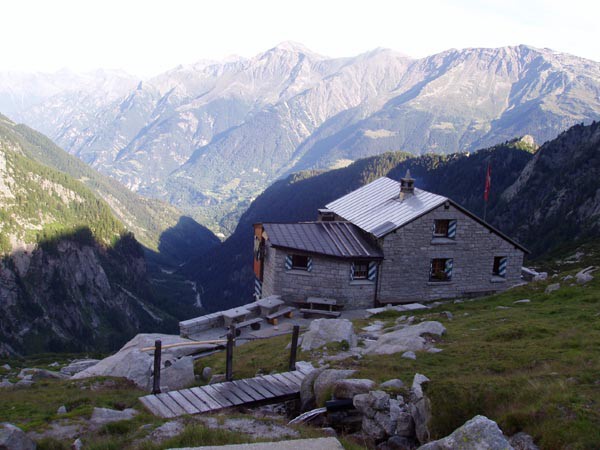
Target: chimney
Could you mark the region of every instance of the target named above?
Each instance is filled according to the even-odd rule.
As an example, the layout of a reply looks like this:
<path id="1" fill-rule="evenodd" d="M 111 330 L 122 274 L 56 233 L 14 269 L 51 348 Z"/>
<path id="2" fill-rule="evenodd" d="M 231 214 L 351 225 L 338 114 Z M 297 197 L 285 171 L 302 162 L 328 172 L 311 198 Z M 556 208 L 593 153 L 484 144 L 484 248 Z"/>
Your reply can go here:
<path id="1" fill-rule="evenodd" d="M 400 181 L 400 195 L 399 197 L 402 202 L 407 196 L 414 194 L 414 180 L 411 176 L 408 168 L 405 175 Z"/>

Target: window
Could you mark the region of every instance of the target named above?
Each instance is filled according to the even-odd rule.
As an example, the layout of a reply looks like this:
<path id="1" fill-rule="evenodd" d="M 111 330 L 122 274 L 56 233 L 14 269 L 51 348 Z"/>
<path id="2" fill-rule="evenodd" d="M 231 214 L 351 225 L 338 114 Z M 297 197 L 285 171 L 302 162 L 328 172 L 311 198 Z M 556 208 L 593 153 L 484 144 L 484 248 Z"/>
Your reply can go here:
<path id="1" fill-rule="evenodd" d="M 455 238 L 456 232 L 456 225 L 457 221 L 455 220 L 443 219 L 439 219 L 434 221 L 434 228 L 433 233 L 434 237 L 440 237 Z"/>
<path id="2" fill-rule="evenodd" d="M 431 260 L 430 269 L 430 281 L 450 281 L 452 277 L 453 259 L 447 258 L 437 258 Z"/>
<path id="3" fill-rule="evenodd" d="M 362 261 L 355 261 L 353 264 L 352 276 L 352 280 L 364 280 L 368 279 L 369 266 L 368 262 Z"/>
<path id="4" fill-rule="evenodd" d="M 312 257 L 304 255 L 293 254 L 286 256 L 285 265 L 286 270 L 297 270 L 312 271 Z"/>
<path id="5" fill-rule="evenodd" d="M 503 256 L 496 256 L 495 258 L 494 256 L 493 269 L 492 273 L 494 276 L 505 277 L 506 275 L 507 261 L 507 257 Z"/>

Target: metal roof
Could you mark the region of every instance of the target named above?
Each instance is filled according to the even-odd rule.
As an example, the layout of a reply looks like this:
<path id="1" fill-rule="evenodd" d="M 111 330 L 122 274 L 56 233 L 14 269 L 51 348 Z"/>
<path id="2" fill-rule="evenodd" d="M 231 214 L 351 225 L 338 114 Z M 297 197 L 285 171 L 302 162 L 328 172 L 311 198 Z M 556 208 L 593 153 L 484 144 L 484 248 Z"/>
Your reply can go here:
<path id="1" fill-rule="evenodd" d="M 338 215 L 378 238 L 410 222 L 420 216 L 446 202 L 449 198 L 415 188 L 413 194 L 407 195 L 402 201 L 399 197 L 400 191 L 400 183 L 389 178 L 382 177 L 326 205 L 327 208 L 333 211 Z"/>
<path id="2" fill-rule="evenodd" d="M 269 240 L 273 246 L 299 250 L 311 253 L 347 258 L 382 258 L 382 252 L 367 239 L 357 227 L 347 222 L 307 222 L 305 223 L 264 223 L 263 226 Z"/>

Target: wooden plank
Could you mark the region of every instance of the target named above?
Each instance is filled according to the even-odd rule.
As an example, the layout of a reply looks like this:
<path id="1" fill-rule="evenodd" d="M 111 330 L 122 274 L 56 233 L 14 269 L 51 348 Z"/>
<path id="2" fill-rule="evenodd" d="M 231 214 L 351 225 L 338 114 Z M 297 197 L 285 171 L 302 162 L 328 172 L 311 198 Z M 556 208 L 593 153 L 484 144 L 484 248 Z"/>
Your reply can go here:
<path id="1" fill-rule="evenodd" d="M 164 418 L 171 418 L 176 417 L 176 414 L 172 411 L 165 405 L 153 395 L 149 395 L 140 398 L 140 400 L 144 405 L 147 408 L 154 414 Z"/>
<path id="2" fill-rule="evenodd" d="M 300 385 L 302 383 L 305 377 L 305 375 L 297 371 L 292 371 L 290 372 L 285 372 L 285 375 L 292 379 L 292 380 L 296 380 Z"/>
<path id="3" fill-rule="evenodd" d="M 273 374 L 273 378 L 274 377 L 282 383 L 286 385 L 290 391 L 294 392 L 298 392 L 299 390 L 299 386 L 298 386 L 287 379 L 280 374 Z"/>
<path id="4" fill-rule="evenodd" d="M 265 399 L 268 399 L 274 397 L 274 394 L 254 379 L 245 379 L 240 381 L 247 384 L 262 395 Z"/>
<path id="5" fill-rule="evenodd" d="M 205 404 L 211 410 L 216 410 L 221 409 L 224 407 L 229 406 L 230 402 L 227 402 L 227 406 L 224 406 L 209 394 L 205 389 L 195 387 L 190 389 L 190 393 L 196 397 Z"/>
<path id="6" fill-rule="evenodd" d="M 189 414 L 197 414 L 202 411 L 195 406 L 184 397 L 180 392 L 176 391 L 171 391 L 167 394 L 176 402 Z"/>
<path id="7" fill-rule="evenodd" d="M 156 394 L 156 398 L 163 402 L 170 409 L 175 413 L 175 416 L 184 415 L 188 414 L 184 409 L 167 394 L 166 393 Z"/>
<path id="8" fill-rule="evenodd" d="M 244 392 L 251 397 L 256 401 L 264 400 L 265 399 L 263 395 L 256 391 L 251 387 L 240 380 L 237 380 L 233 382 L 235 386 Z"/>
<path id="9" fill-rule="evenodd" d="M 213 409 L 195 395 L 192 393 L 190 389 L 185 389 L 178 392 L 183 396 L 198 409 L 200 413 L 210 411 Z"/>
<path id="10" fill-rule="evenodd" d="M 282 395 L 287 395 L 291 394 L 295 392 L 295 390 L 290 388 L 287 384 L 283 383 L 272 375 L 267 375 L 263 377 L 282 392 Z"/>
<path id="11" fill-rule="evenodd" d="M 285 378 L 295 386 L 298 388 L 299 391 L 301 385 L 301 381 L 298 381 L 300 380 L 289 373 L 291 372 L 284 372 L 286 373 L 281 373 L 280 375 Z"/>
<path id="12" fill-rule="evenodd" d="M 277 380 L 273 379 L 274 380 L 267 379 L 268 376 L 262 376 L 255 379 L 263 386 L 274 394 L 274 397 L 278 397 L 286 395 L 286 392 L 282 388 Z"/>
<path id="13" fill-rule="evenodd" d="M 218 391 L 214 389 L 213 385 L 207 385 L 200 388 L 205 392 L 213 398 L 213 399 L 224 407 L 228 407 L 236 405 L 227 398 L 221 395 Z M 197 393 L 193 390 L 196 388 L 192 388 L 193 393 Z"/>
<path id="14" fill-rule="evenodd" d="M 232 382 L 227 382 L 229 383 L 223 383 L 224 387 L 235 394 L 238 397 L 243 401 L 243 403 L 249 402 L 253 402 L 255 400 L 239 388 Z"/>
<path id="15" fill-rule="evenodd" d="M 232 405 L 239 405 L 245 402 L 228 389 L 225 387 L 223 383 L 219 383 L 219 384 L 212 385 L 212 388 L 232 403 Z"/>

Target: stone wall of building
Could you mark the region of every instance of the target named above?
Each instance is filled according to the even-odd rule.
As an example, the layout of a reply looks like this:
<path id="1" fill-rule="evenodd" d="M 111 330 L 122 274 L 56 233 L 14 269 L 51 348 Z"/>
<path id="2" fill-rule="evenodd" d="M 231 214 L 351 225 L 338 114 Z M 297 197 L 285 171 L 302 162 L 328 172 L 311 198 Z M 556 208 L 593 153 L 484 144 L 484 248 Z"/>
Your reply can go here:
<path id="1" fill-rule="evenodd" d="M 381 303 L 394 302 L 428 301 L 437 299 L 479 295 L 503 290 L 521 281 L 520 276 L 524 252 L 451 205 L 447 208 L 443 205 L 379 240 L 386 258 L 380 266 L 378 288 L 378 299 Z M 447 282 L 429 281 L 430 263 L 432 258 L 453 258 L 452 280 Z M 457 219 L 456 239 L 440 238 L 433 238 L 433 225 L 435 219 Z M 492 276 L 493 265 L 495 256 L 505 256 L 509 259 L 505 278 Z"/>
<path id="2" fill-rule="evenodd" d="M 280 249 L 267 245 L 264 263 L 263 282 L 263 297 L 276 294 L 281 296 L 287 302 L 301 301 L 309 297 L 323 297 L 335 299 L 347 309 L 370 308 L 374 303 L 375 283 L 367 280 L 361 280 L 351 281 L 350 274 L 352 261 L 343 259 L 312 255 L 312 270 L 308 272 L 303 270 L 285 270 L 285 259 L 287 254 L 308 254 L 303 252 Z"/>

